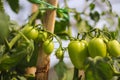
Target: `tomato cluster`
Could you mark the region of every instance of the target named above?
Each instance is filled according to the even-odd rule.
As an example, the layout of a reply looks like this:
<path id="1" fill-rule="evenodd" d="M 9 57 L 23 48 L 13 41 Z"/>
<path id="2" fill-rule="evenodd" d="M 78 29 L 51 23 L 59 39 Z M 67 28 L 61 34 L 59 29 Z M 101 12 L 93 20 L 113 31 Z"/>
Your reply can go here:
<path id="1" fill-rule="evenodd" d="M 79 39 L 75 39 L 71 41 L 70 42 L 67 48 L 68 48 L 68 51 L 70 59 L 74 66 L 79 69 L 84 69 L 86 65 L 86 63 L 84 62 L 86 62 L 88 57 L 95 58 L 97 56 L 103 57 L 103 58 L 108 56 L 115 57 L 119 57 L 120 55 L 120 50 L 119 52 L 120 46 L 120 45 L 118 41 L 116 40 L 108 40 L 104 37 L 99 36 L 99 37 L 94 36 L 92 39 L 88 40 Z M 53 37 L 55 37 L 55 35 L 46 31 L 35 28 L 31 26 L 28 26 L 23 29 L 23 30 L 24 35 L 29 39 L 36 40 L 43 43 L 42 46 L 43 49 L 46 54 L 49 55 L 53 52 L 54 48 L 54 44 L 52 40 Z M 61 60 L 62 60 L 64 56 L 63 57 L 64 53 L 63 55 L 64 51 L 64 50 L 61 45 L 56 51 L 55 52 L 56 57 Z M 52 37 L 48 37 L 48 35 L 51 36 L 52 34 Z M 61 44 L 58 39 L 59 44 L 62 45 Z"/>
<path id="2" fill-rule="evenodd" d="M 30 26 L 26 26 L 22 31 L 25 36 L 29 39 L 31 39 L 35 41 L 36 42 L 43 42 L 42 49 L 43 47 L 44 52 L 48 55 L 50 55 L 52 52 L 54 48 L 54 44 L 51 39 L 48 39 L 48 32 L 47 31 L 43 31 L 39 29 L 34 28 L 36 27 Z"/>
<path id="3" fill-rule="evenodd" d="M 71 61 L 76 68 L 80 69 L 84 69 L 85 67 L 85 62 L 87 57 L 95 58 L 97 56 L 103 57 L 103 58 L 108 56 L 115 57 L 119 57 L 120 55 L 120 50 L 119 52 L 120 48 L 120 45 L 118 41 L 116 40 L 110 40 L 106 42 L 104 38 L 99 37 L 96 37 L 92 38 L 92 39 L 88 41 L 84 40 L 76 40 L 70 41 L 69 45 L 68 46 L 68 50 L 69 56 L 71 60 Z"/>

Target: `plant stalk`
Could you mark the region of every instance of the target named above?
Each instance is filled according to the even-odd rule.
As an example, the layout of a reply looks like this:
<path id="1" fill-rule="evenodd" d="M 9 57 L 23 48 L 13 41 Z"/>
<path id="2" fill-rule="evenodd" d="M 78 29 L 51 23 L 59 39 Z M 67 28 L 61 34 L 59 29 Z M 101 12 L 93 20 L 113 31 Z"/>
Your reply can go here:
<path id="1" fill-rule="evenodd" d="M 79 80 L 79 70 L 78 69 L 74 67 L 74 71 L 73 80 Z"/>

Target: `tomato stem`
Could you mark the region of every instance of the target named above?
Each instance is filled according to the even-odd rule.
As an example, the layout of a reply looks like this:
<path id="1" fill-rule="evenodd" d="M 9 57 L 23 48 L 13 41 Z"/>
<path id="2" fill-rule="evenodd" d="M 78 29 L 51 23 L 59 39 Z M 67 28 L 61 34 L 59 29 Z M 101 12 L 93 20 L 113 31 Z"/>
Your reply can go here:
<path id="1" fill-rule="evenodd" d="M 18 40 L 21 36 L 22 35 L 18 34 L 10 41 L 9 45 L 9 49 L 11 49 L 13 46 Z"/>
<path id="2" fill-rule="evenodd" d="M 14 45 L 18 40 L 19 38 L 20 40 L 21 34 L 17 34 L 10 42 L 7 42 L 7 43 L 9 47 L 9 49 L 13 49 L 12 48 Z M 21 32 L 25 31 L 24 30 L 27 26 L 27 24 L 25 27 L 21 29 Z M 19 32 L 18 31 L 18 33 L 19 33 Z"/>
<path id="3" fill-rule="evenodd" d="M 74 71 L 73 80 L 79 80 L 78 76 L 80 75 L 78 75 L 79 71 L 78 69 L 74 67 Z"/>
<path id="4" fill-rule="evenodd" d="M 19 31 L 18 33 L 28 42 L 29 42 L 29 40 L 23 33 Z"/>
<path id="5" fill-rule="evenodd" d="M 112 35 L 110 33 L 106 31 L 102 31 L 105 36 L 110 40 L 112 40 Z"/>
<path id="6" fill-rule="evenodd" d="M 39 10 L 35 12 L 30 18 L 28 24 L 31 25 L 32 23 L 36 18 L 39 13 Z"/>
<path id="7" fill-rule="evenodd" d="M 46 30 L 43 30 L 46 32 L 51 35 L 55 37 L 55 38 L 58 42 L 60 47 L 62 48 L 62 42 L 60 38 L 56 35 Z"/>

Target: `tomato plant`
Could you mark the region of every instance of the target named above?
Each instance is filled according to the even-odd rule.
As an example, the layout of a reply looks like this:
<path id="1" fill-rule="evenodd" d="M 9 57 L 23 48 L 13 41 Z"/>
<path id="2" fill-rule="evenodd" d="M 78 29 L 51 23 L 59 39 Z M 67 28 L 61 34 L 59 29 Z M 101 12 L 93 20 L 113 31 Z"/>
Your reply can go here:
<path id="1" fill-rule="evenodd" d="M 76 9 L 71 9 L 69 5 L 67 0 L 61 0 L 65 2 L 64 3 L 61 8 L 61 3 L 57 4 L 57 1 L 55 2 L 51 0 L 27 0 L 30 2 L 39 5 L 36 7 L 38 7 L 37 11 L 32 14 L 27 18 L 27 23 L 26 21 L 24 25 L 19 25 L 16 21 L 12 21 L 9 17 L 9 11 L 7 16 L 6 12 L 4 7 L 3 0 L 0 0 L 0 80 L 35 80 L 35 78 L 42 74 L 43 77 L 40 77 L 40 80 L 44 80 L 44 76 L 48 77 L 49 66 L 49 62 L 48 58 L 53 52 L 55 55 L 59 60 L 58 64 L 55 65 L 55 70 L 58 76 L 58 78 L 52 77 L 55 78 L 54 80 L 60 79 L 59 80 L 95 80 L 119 80 L 120 72 L 119 63 L 120 65 L 120 58 L 119 60 L 120 53 L 119 34 L 120 36 L 119 30 L 120 32 L 120 16 L 112 10 L 112 6 L 109 0 L 99 0 L 101 1 L 93 0 L 86 0 L 85 5 L 83 10 L 79 11 L 75 8 Z M 10 6 L 11 9 L 17 14 L 20 9 L 19 0 L 6 0 Z M 66 58 L 70 58 L 71 63 L 73 64 L 74 70 L 74 76 L 72 70 L 68 72 L 71 68 L 69 70 L 64 61 Z M 37 63 L 37 71 L 34 71 L 33 76 L 31 76 L 31 72 L 27 74 L 27 68 L 34 66 L 36 66 Z M 105 5 L 105 10 L 96 10 L 101 7 L 95 4 L 97 3 Z M 101 28 L 100 24 L 100 28 L 96 28 L 103 19 L 108 24 L 104 24 Z M 78 76 L 78 70 L 84 70 L 85 77 L 82 75 Z M 69 42 L 68 45 L 64 46 L 63 42 L 65 41 Z M 53 2 L 58 6 L 53 6 L 48 2 Z M 36 19 L 40 19 L 40 23 L 36 23 Z M 117 25 L 114 27 L 114 31 L 109 29 L 113 29 L 111 26 Z M 69 76 L 66 74 L 71 73 L 73 76 Z M 74 23 L 70 19 L 75 19 L 75 23 Z M 54 43 L 57 43 L 58 48 L 54 45 Z M 72 28 L 73 24 L 74 24 L 75 28 L 75 29 Z M 69 56 L 66 56 L 66 53 L 68 53 Z M 25 12 L 21 12 L 24 14 L 25 16 Z M 58 14 L 52 14 L 56 12 Z M 53 27 L 54 23 L 55 21 L 55 27 L 54 25 Z M 39 50 L 43 50 L 43 52 L 41 51 Z M 46 59 L 44 60 L 41 59 Z"/>

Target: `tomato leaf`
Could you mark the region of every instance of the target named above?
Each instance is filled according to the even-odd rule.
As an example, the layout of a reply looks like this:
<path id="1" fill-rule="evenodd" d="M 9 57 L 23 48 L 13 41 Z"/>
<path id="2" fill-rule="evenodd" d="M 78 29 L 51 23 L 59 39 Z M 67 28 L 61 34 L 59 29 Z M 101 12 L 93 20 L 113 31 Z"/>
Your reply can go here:
<path id="1" fill-rule="evenodd" d="M 55 23 L 55 33 L 59 33 L 65 31 L 66 29 L 66 27 L 67 23 L 63 21 L 58 22 L 57 20 Z"/>
<path id="2" fill-rule="evenodd" d="M 90 78 L 94 80 L 110 80 L 115 76 L 114 73 L 114 69 L 116 69 L 112 66 L 113 62 L 111 58 L 105 57 L 105 58 L 98 56 L 94 57 L 96 58 L 90 58 L 90 56 L 88 61 L 90 62 L 88 62 L 89 66 L 86 70 L 85 75 L 86 80 L 89 80 Z"/>
<path id="3" fill-rule="evenodd" d="M 27 61 L 29 62 L 32 56 L 34 49 L 34 42 L 31 40 L 28 44 L 27 46 L 29 46 L 25 49 L 27 49 Z"/>
<path id="4" fill-rule="evenodd" d="M 5 45 L 0 45 L 0 57 L 4 54 L 5 50 Z"/>
<path id="5" fill-rule="evenodd" d="M 14 67 L 21 63 L 23 60 L 29 61 L 31 58 L 32 54 L 34 50 L 34 46 L 33 41 L 27 41 L 22 39 L 21 41 L 20 39 L 20 43 L 19 43 L 14 47 L 16 48 L 14 48 L 9 51 L 8 51 L 2 55 L 0 57 L 0 68 L 1 72 L 3 70 L 9 70 Z"/>
<path id="6" fill-rule="evenodd" d="M 59 80 L 63 80 L 63 79 L 65 76 L 65 74 L 67 70 L 67 68 L 64 62 L 63 61 L 59 61 L 58 64 L 54 65 L 56 66 L 54 67 L 59 79 Z M 66 80 L 66 79 L 65 78 L 65 80 Z"/>
<path id="7" fill-rule="evenodd" d="M 22 51 L 20 52 L 19 52 L 15 54 L 11 55 L 5 54 L 3 55 L 0 61 L 0 70 L 9 70 L 13 67 L 17 65 L 23 58 L 24 56 L 25 58 L 25 56 L 24 52 L 26 51 Z"/>
<path id="8" fill-rule="evenodd" d="M 66 31 L 67 27 L 69 27 L 69 22 L 65 21 L 56 21 L 55 24 L 55 28 L 54 33 L 62 39 L 67 39 L 67 36 L 65 36 L 66 34 L 64 36 L 64 33 L 68 33 L 67 29 Z"/>
<path id="9" fill-rule="evenodd" d="M 95 8 L 95 4 L 92 3 L 88 6 L 90 6 L 90 10 L 93 10 Z"/>
<path id="10" fill-rule="evenodd" d="M 96 11 L 95 12 L 91 12 L 90 14 L 90 18 L 96 22 L 98 22 L 100 18 L 100 14 Z"/>
<path id="11" fill-rule="evenodd" d="M 83 31 L 81 32 L 86 32 L 90 30 L 92 28 L 88 23 L 87 21 L 83 20 L 81 20 L 81 21 L 77 23 L 77 26 L 80 32 Z"/>
<path id="12" fill-rule="evenodd" d="M 79 13 L 75 13 L 74 17 L 78 23 L 81 21 L 81 18 Z"/>
<path id="13" fill-rule="evenodd" d="M 23 76 L 17 76 L 19 80 L 28 80 Z"/>
<path id="14" fill-rule="evenodd" d="M 19 0 L 7 0 L 12 10 L 16 13 L 18 13 L 20 8 L 19 4 Z"/>
<path id="15" fill-rule="evenodd" d="M 3 4 L 2 0 L 0 0 L 0 11 L 4 12 Z"/>
<path id="16" fill-rule="evenodd" d="M 66 8 L 61 9 L 63 8 L 59 9 L 57 9 L 57 15 L 59 19 L 60 17 L 60 20 L 67 21 L 69 21 L 69 16 L 68 9 Z"/>
<path id="17" fill-rule="evenodd" d="M 118 17 L 118 27 L 120 30 L 120 17 Z"/>
<path id="18" fill-rule="evenodd" d="M 29 2 L 37 4 L 41 4 L 40 3 L 41 0 L 28 0 Z"/>
<path id="19" fill-rule="evenodd" d="M 8 36 L 9 30 L 9 16 L 4 13 L 5 12 L 0 12 L 0 43 L 4 41 L 4 39 Z"/>

